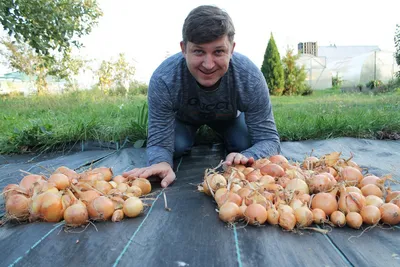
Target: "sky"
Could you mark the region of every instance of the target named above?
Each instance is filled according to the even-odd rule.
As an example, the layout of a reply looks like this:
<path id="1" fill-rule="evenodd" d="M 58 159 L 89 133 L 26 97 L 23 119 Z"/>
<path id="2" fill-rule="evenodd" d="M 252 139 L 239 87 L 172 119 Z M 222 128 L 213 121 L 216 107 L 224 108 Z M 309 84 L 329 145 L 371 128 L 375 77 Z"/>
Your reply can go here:
<path id="1" fill-rule="evenodd" d="M 136 68 L 135 78 L 144 82 L 148 82 L 153 72 L 168 54 L 180 52 L 181 31 L 184 20 L 192 9 L 203 4 L 212 4 L 226 10 L 232 19 L 236 30 L 235 39 L 236 45 L 235 50 L 249 57 L 257 66 L 261 66 L 270 35 L 272 33 L 282 57 L 289 46 L 297 51 L 297 43 L 301 42 L 316 41 L 321 47 L 333 44 L 340 46 L 365 45 L 377 45 L 383 50 L 395 51 L 394 44 L 394 36 L 396 24 L 400 24 L 400 0 L 365 1 L 351 0 L 320 1 L 316 0 L 243 1 L 229 0 L 212 1 L 178 0 L 158 1 L 98 0 L 99 4 L 104 13 L 97 27 L 93 29 L 92 33 L 82 39 L 85 46 L 80 53 L 86 56 L 97 59 L 106 59 L 115 58 L 120 53 L 125 53 L 128 59 L 134 60 Z"/>
<path id="2" fill-rule="evenodd" d="M 312 41 L 323 47 L 334 43 L 338 46 L 367 45 L 376 45 L 385 50 L 394 51 L 394 36 L 396 24 L 400 24 L 400 0 L 365 1 L 353 0 L 338 0 L 332 1 L 310 0 L 243 1 L 231 0 L 208 1 L 186 0 L 171 0 L 163 1 L 148 0 L 144 1 L 122 0 L 98 0 L 99 5 L 105 15 L 99 19 L 99 23 L 88 36 L 84 36 L 81 40 L 85 47 L 79 51 L 79 55 L 88 59 L 105 60 L 115 59 L 119 53 L 125 53 L 126 57 L 134 63 L 136 68 L 135 79 L 144 82 L 148 83 L 152 73 L 167 56 L 180 51 L 181 32 L 183 23 L 189 12 L 194 8 L 203 4 L 215 5 L 227 11 L 232 19 L 236 30 L 235 39 L 236 45 L 235 50 L 249 57 L 260 68 L 271 32 L 273 34 L 281 56 L 285 54 L 287 47 L 297 50 L 297 43 Z"/>

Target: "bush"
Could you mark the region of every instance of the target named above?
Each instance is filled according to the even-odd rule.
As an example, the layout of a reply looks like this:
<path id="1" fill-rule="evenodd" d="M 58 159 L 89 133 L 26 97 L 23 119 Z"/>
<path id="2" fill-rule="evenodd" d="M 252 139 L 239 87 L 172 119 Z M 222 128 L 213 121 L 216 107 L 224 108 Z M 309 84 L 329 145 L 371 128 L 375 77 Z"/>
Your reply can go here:
<path id="1" fill-rule="evenodd" d="M 343 84 L 343 79 L 336 74 L 336 76 L 334 77 L 332 77 L 332 87 L 335 89 L 340 89 L 342 84 Z"/>
<path id="2" fill-rule="evenodd" d="M 128 94 L 131 95 L 147 95 L 148 89 L 148 85 L 142 82 L 136 81 L 132 81 L 129 86 L 129 90 Z"/>
<path id="3" fill-rule="evenodd" d="M 295 64 L 300 55 L 294 55 L 293 49 L 288 49 L 286 55 L 283 59 L 284 75 L 285 79 L 284 86 L 284 90 L 283 95 L 301 95 L 304 90 L 305 82 L 307 75 L 304 65 L 300 67 Z"/>
<path id="4" fill-rule="evenodd" d="M 400 89 L 400 77 L 396 77 L 398 78 L 391 79 L 387 84 L 387 86 L 389 91 L 395 91 L 399 89 Z"/>
<path id="5" fill-rule="evenodd" d="M 367 88 L 372 89 L 376 88 L 383 85 L 382 81 L 378 80 L 372 80 L 370 81 L 366 84 L 366 86 Z"/>
<path id="6" fill-rule="evenodd" d="M 310 85 L 304 83 L 304 85 L 300 93 L 301 93 L 302 96 L 311 95 L 313 92 L 313 90 Z"/>

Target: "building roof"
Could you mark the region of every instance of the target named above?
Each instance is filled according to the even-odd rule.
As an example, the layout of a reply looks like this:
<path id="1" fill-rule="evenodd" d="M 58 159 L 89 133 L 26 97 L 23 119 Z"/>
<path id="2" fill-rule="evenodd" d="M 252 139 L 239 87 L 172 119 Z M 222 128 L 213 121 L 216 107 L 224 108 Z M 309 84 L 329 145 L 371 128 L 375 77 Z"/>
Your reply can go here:
<path id="1" fill-rule="evenodd" d="M 332 45 L 330 46 L 319 46 L 318 49 L 318 56 L 321 57 L 326 57 L 327 61 L 328 64 L 335 61 L 342 60 L 362 55 L 363 54 L 375 51 L 380 51 L 381 49 L 377 46 L 340 46 Z"/>
<path id="2" fill-rule="evenodd" d="M 9 72 L 11 73 L 7 73 L 2 76 L 0 76 L 0 79 L 7 80 L 13 80 L 28 81 L 30 80 L 29 76 L 24 73 L 20 72 Z"/>

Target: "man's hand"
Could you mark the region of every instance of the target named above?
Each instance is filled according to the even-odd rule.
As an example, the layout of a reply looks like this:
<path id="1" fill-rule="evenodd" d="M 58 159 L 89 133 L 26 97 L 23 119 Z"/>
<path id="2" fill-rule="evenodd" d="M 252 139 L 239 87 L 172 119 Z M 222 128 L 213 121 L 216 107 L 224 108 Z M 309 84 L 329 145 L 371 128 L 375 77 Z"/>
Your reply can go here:
<path id="1" fill-rule="evenodd" d="M 228 166 L 240 164 L 245 165 L 250 165 L 254 163 L 254 158 L 252 157 L 248 158 L 243 155 L 239 153 L 234 152 L 229 154 L 228 154 L 225 160 L 225 164 Z"/>
<path id="2" fill-rule="evenodd" d="M 165 188 L 169 185 L 175 180 L 176 176 L 173 170 L 169 164 L 165 162 L 160 162 L 162 163 L 155 164 L 148 167 L 140 168 L 136 168 L 122 174 L 123 177 L 133 176 L 143 178 L 147 178 L 154 175 L 154 176 L 158 176 L 162 179 L 161 186 Z"/>

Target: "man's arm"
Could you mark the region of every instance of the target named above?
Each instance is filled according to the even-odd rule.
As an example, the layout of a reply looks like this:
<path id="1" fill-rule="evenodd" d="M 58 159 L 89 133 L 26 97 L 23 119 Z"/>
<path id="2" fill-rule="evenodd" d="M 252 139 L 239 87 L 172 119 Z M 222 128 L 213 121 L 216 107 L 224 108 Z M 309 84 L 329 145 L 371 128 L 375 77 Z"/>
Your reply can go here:
<path id="1" fill-rule="evenodd" d="M 149 85 L 148 96 L 148 127 L 147 150 L 148 166 L 162 162 L 167 162 L 172 168 L 173 164 L 174 139 L 175 123 L 175 114 L 173 110 L 173 101 L 169 89 L 160 77 L 152 77 Z"/>
<path id="2" fill-rule="evenodd" d="M 270 156 L 275 155 L 280 153 L 280 142 L 272 110 L 272 106 L 269 95 L 269 91 L 264 77 L 260 77 L 259 82 L 249 92 L 253 95 L 245 97 L 247 98 L 243 100 L 246 101 L 247 109 L 245 112 L 245 117 L 251 139 L 253 146 L 241 152 L 246 158 L 252 158 L 257 159 Z"/>
<path id="3" fill-rule="evenodd" d="M 175 115 L 173 109 L 173 102 L 169 90 L 162 80 L 162 79 L 153 76 L 149 84 L 148 97 L 148 128 L 147 151 L 148 167 L 140 168 L 136 168 L 127 172 L 123 173 L 124 178 L 129 176 L 147 178 L 154 175 L 158 176 L 162 179 L 161 186 L 166 187 L 174 181 L 176 176 L 173 170 L 174 133 L 175 129 Z"/>

